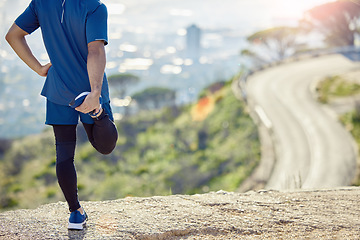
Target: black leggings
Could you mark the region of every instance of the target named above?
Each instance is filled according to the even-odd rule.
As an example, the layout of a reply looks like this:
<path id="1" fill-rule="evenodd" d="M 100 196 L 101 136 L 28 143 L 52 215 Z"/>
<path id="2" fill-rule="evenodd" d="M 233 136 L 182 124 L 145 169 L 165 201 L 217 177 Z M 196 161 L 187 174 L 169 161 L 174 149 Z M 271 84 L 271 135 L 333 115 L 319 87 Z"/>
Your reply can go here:
<path id="1" fill-rule="evenodd" d="M 56 149 L 56 172 L 59 185 L 69 206 L 69 210 L 72 212 L 81 207 L 78 199 L 77 178 L 74 162 L 74 158 L 76 142 L 76 129 L 77 125 L 53 125 L 54 135 L 55 133 Z M 110 120 L 108 114 L 98 120 L 94 120 L 95 124 L 83 124 L 90 142 L 97 151 L 103 154 L 108 154 L 112 152 L 116 145 L 116 142 L 118 137 L 117 130 L 114 123 Z"/>

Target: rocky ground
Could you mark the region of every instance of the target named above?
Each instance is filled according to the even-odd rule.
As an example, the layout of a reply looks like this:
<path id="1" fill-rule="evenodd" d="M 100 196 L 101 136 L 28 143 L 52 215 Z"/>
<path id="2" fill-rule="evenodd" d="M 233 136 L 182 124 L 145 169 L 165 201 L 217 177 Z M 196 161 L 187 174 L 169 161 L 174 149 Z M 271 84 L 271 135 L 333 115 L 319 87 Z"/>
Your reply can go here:
<path id="1" fill-rule="evenodd" d="M 286 192 L 270 191 L 261 191 L 242 193 L 232 193 L 222 191 L 199 195 L 177 195 L 160 197 L 140 198 L 130 197 L 123 199 L 99 202 L 82 202 L 83 206 L 89 215 L 89 219 L 85 229 L 81 231 L 67 230 L 67 222 L 69 215 L 66 204 L 62 202 L 44 205 L 36 209 L 8 211 L 0 214 L 0 239 L 142 239 L 146 240 L 161 239 L 360 239 L 360 205 L 359 201 L 360 187 L 347 188 L 328 190 L 307 190 Z"/>

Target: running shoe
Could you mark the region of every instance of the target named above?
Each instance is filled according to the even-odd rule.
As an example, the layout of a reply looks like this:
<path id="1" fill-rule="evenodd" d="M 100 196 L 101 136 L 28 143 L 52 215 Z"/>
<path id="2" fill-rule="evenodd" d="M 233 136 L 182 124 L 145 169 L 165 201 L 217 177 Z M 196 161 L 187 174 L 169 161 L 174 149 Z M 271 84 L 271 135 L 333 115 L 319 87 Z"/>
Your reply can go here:
<path id="1" fill-rule="evenodd" d="M 76 108 L 82 104 L 86 97 L 90 92 L 83 92 L 80 94 L 74 99 L 69 103 L 69 106 L 73 108 Z M 88 113 L 91 117 L 95 117 L 101 112 L 102 106 L 102 99 L 100 95 L 99 99 L 100 105 L 99 111 L 97 112 L 94 110 Z"/>
<path id="2" fill-rule="evenodd" d="M 68 225 L 68 229 L 77 230 L 82 230 L 85 224 L 88 217 L 85 211 L 84 210 L 84 214 L 81 214 L 80 211 L 76 210 L 77 211 L 71 212 Z"/>

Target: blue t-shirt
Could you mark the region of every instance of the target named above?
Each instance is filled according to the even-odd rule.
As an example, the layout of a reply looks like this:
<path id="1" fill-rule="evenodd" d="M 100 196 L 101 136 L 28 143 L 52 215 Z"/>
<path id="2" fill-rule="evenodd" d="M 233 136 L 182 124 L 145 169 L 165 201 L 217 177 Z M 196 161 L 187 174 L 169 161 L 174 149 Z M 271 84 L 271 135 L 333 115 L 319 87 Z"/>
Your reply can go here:
<path id="1" fill-rule="evenodd" d="M 50 101 L 62 105 L 67 105 L 79 94 L 86 91 L 91 91 L 87 68 L 88 43 L 98 40 L 104 40 L 105 46 L 108 42 L 107 29 L 107 9 L 105 5 L 98 0 L 32 0 L 30 4 L 27 8 L 15 21 L 16 25 L 25 31 L 30 34 L 40 27 L 43 37 L 44 44 L 50 59 L 52 66 L 49 70 L 41 95 L 45 96 Z M 109 97 L 108 82 L 104 73 L 101 96 L 102 94 L 103 102 L 109 102 Z"/>

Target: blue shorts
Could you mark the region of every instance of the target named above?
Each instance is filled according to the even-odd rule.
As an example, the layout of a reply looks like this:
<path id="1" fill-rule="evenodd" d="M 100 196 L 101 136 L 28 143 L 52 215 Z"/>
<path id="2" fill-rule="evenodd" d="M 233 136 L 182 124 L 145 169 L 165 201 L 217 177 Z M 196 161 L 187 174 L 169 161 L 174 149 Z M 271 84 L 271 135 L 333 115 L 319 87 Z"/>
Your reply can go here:
<path id="1" fill-rule="evenodd" d="M 82 113 L 68 106 L 56 104 L 48 100 L 47 99 L 46 114 L 46 120 L 45 124 L 50 125 L 77 125 L 79 121 L 79 116 L 82 123 L 90 124 L 94 124 L 94 120 L 87 114 Z M 112 112 L 110 104 L 110 102 L 106 102 L 108 103 L 103 103 L 102 106 L 105 111 L 109 116 L 109 118 L 113 121 L 114 121 Z"/>

